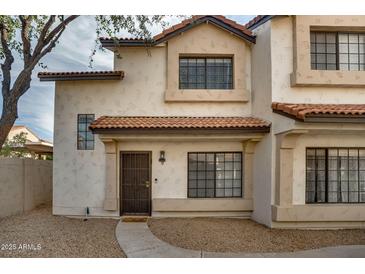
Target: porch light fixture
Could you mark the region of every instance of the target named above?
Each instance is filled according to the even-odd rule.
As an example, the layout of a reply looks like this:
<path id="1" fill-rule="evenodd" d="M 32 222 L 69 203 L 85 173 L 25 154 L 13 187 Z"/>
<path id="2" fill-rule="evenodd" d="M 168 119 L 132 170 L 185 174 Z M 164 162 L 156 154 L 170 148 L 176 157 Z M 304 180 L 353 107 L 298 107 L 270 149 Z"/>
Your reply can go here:
<path id="1" fill-rule="evenodd" d="M 163 165 L 166 160 L 165 155 L 165 151 L 160 151 L 159 163 L 160 161 L 161 165 L 162 163 Z"/>

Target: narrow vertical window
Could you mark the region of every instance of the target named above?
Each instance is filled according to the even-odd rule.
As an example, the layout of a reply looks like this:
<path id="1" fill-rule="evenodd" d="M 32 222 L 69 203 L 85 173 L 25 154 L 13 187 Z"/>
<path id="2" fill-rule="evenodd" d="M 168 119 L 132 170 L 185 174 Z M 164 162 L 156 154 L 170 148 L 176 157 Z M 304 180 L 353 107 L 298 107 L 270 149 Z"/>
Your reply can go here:
<path id="1" fill-rule="evenodd" d="M 80 150 L 93 150 L 94 148 L 94 135 L 89 128 L 90 124 L 94 121 L 96 115 L 92 114 L 80 114 L 78 115 L 77 128 L 77 149 Z"/>

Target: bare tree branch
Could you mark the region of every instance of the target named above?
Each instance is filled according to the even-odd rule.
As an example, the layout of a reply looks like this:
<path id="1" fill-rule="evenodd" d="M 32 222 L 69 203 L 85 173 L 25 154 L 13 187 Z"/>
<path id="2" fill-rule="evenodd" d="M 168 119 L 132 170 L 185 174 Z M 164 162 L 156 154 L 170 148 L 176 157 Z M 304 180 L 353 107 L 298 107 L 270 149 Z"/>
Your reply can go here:
<path id="1" fill-rule="evenodd" d="M 77 18 L 77 16 L 69 16 L 64 22 L 59 24 L 56 28 L 58 29 L 58 33 L 53 33 L 55 34 L 50 41 L 49 39 L 47 44 L 43 43 L 42 50 L 38 55 L 33 54 L 32 60 L 27 67 L 25 67 L 16 80 L 13 86 L 12 90 L 15 97 L 19 98 L 29 89 L 29 85 L 32 71 L 38 63 L 42 57 L 51 51 L 56 45 L 56 44 L 69 23 L 73 20 Z M 49 35 L 51 35 L 52 31 Z"/>
<path id="2" fill-rule="evenodd" d="M 56 43 L 68 24 L 74 20 L 78 17 L 77 15 L 73 15 L 68 17 L 59 24 L 47 35 L 48 30 L 55 20 L 55 16 L 51 16 L 47 23 L 45 25 L 38 40 L 38 42 L 33 54 L 32 62 L 30 63 L 29 67 L 34 67 L 40 59 L 56 45 Z M 46 46 L 48 48 L 47 52 L 43 51 Z M 52 47 L 48 47 L 51 43 Z"/>
<path id="3" fill-rule="evenodd" d="M 40 33 L 37 44 L 33 52 L 33 55 L 39 55 L 42 49 L 44 44 L 44 40 L 50 28 L 53 24 L 55 21 L 55 15 L 51 15 L 47 22 L 45 24 L 41 32 Z"/>
<path id="4" fill-rule="evenodd" d="M 67 26 L 67 25 L 78 17 L 80 16 L 76 15 L 73 15 L 68 17 L 64 20 L 50 32 L 44 40 L 44 44 L 47 45 L 57 34 L 59 32 Z"/>
<path id="5" fill-rule="evenodd" d="M 11 77 L 11 68 L 13 61 L 14 63 L 14 58 L 10 49 L 8 45 L 8 32 L 5 25 L 1 23 L 0 26 L 0 33 L 1 45 L 5 55 L 5 59 L 3 64 L 1 64 L 2 74 L 3 72 L 2 91 L 3 99 L 5 99 L 8 95 L 10 91 Z"/>

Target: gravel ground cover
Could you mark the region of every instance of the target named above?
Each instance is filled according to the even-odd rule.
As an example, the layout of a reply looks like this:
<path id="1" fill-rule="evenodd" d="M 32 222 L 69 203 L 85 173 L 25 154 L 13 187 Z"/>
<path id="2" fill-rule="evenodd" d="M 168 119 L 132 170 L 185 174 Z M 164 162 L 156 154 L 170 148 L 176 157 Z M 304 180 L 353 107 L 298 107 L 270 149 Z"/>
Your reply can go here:
<path id="1" fill-rule="evenodd" d="M 50 205 L 45 205 L 25 214 L 0 218 L 0 257 L 69 257 L 73 258 L 86 257 L 90 258 L 93 257 L 126 257 L 119 246 L 115 236 L 115 230 L 118 220 L 108 219 L 90 219 L 87 221 L 58 216 L 52 216 Z"/>
<path id="2" fill-rule="evenodd" d="M 337 230 L 322 230 L 270 229 L 251 220 L 238 219 L 232 218 L 152 218 L 148 221 L 148 225 L 153 234 L 160 239 L 172 245 L 188 249 L 199 250 L 214 252 L 245 252 L 249 253 L 264 252 L 288 252 L 340 245 L 365 245 L 365 229 Z"/>

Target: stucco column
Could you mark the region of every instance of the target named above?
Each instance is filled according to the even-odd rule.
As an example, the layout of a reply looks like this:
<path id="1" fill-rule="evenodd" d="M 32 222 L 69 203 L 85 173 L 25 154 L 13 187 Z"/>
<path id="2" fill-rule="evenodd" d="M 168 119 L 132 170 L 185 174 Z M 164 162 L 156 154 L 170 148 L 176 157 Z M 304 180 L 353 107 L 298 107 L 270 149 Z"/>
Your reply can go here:
<path id="1" fill-rule="evenodd" d="M 106 161 L 105 166 L 106 170 L 105 191 L 104 210 L 118 210 L 118 197 L 117 193 L 118 189 L 117 184 L 118 186 L 117 177 L 117 146 L 115 141 L 111 140 L 102 140 L 104 144 L 105 148 L 105 159 Z"/>
<path id="2" fill-rule="evenodd" d="M 253 162 L 254 152 L 255 146 L 259 139 L 250 139 L 252 140 L 247 140 L 242 142 L 243 153 L 244 157 L 244 182 L 244 188 L 243 192 L 244 194 L 244 199 L 252 199 L 253 185 Z"/>
<path id="3" fill-rule="evenodd" d="M 293 203 L 293 172 L 294 164 L 293 166 L 294 154 L 294 149 L 296 146 L 297 139 L 304 133 L 307 131 L 294 131 L 286 133 L 277 135 L 278 158 L 277 165 L 278 163 L 277 170 L 278 174 L 277 178 L 276 191 L 276 204 L 280 206 L 291 206 Z"/>

